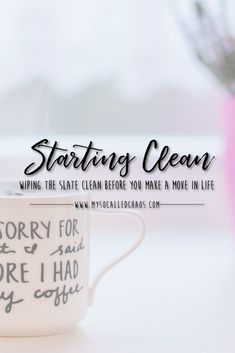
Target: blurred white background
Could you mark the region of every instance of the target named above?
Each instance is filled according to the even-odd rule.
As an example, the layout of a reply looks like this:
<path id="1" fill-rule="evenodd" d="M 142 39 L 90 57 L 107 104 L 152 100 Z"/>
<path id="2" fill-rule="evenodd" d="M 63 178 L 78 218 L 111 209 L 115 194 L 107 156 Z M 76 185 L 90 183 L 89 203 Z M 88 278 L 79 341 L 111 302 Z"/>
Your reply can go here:
<path id="1" fill-rule="evenodd" d="M 214 79 L 195 59 L 189 44 L 185 38 L 171 6 L 172 1 L 156 0 L 91 0 L 47 1 L 14 0 L 0 2 L 0 78 L 0 101 L 1 133 L 31 133 L 35 132 L 50 133 L 122 133 L 126 134 L 171 133 L 213 134 L 218 132 L 218 119 L 222 93 Z"/>

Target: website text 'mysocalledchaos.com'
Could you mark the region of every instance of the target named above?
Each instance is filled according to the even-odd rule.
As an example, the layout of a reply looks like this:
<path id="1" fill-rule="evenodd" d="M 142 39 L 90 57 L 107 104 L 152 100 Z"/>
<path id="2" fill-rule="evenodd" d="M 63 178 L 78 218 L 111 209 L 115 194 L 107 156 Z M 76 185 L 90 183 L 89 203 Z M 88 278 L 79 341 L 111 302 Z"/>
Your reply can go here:
<path id="1" fill-rule="evenodd" d="M 156 201 L 150 200 L 151 201 L 141 200 L 102 200 L 97 201 L 75 201 L 74 204 L 75 208 L 84 209 L 137 209 L 145 209 L 149 208 L 151 209 L 155 209 L 160 207 L 160 201 Z"/>

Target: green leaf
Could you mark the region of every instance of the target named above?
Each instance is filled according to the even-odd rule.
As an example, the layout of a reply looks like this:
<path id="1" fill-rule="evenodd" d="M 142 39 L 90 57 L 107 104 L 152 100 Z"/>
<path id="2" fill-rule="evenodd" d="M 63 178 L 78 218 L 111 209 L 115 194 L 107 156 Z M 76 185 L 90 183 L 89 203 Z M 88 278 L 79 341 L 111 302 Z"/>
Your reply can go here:
<path id="1" fill-rule="evenodd" d="M 198 17 L 202 18 L 205 14 L 204 8 L 201 2 L 199 1 L 195 1 L 194 4 L 195 9 L 198 16 Z"/>

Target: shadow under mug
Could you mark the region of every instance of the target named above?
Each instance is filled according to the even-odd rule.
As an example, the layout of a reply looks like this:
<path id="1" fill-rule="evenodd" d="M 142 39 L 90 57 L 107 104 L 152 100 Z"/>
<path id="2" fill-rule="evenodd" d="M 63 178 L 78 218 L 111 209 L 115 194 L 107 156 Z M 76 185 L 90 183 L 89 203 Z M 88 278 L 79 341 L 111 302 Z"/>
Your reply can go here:
<path id="1" fill-rule="evenodd" d="M 92 302 L 95 290 L 102 277 L 114 266 L 136 249 L 143 239 L 145 234 L 145 224 L 141 215 L 132 211 L 95 211 L 89 208 L 75 208 L 76 203 L 83 204 L 90 201 L 89 193 L 58 195 L 34 195 L 8 192 L 0 196 L 0 310 L 1 314 L 0 327 L 0 336 L 39 336 L 60 333 L 71 329 L 85 316 L 87 308 Z M 89 218 L 90 212 L 121 214 L 127 214 L 136 219 L 140 226 L 140 233 L 132 246 L 99 273 L 90 287 L 89 280 Z"/>

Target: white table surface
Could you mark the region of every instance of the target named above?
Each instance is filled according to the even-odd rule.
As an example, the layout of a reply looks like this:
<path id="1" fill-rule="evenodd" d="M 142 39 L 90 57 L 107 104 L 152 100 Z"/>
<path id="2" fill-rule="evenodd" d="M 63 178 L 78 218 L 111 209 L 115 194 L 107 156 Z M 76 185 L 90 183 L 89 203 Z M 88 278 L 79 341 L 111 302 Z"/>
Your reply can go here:
<path id="1" fill-rule="evenodd" d="M 165 229 L 165 231 L 149 233 L 143 245 L 136 252 L 104 278 L 97 290 L 94 306 L 90 309 L 84 321 L 74 330 L 65 334 L 38 338 L 0 338 L 0 353 L 121 353 L 140 353 L 144 352 L 155 353 L 235 353 L 235 241 L 228 230 L 194 230 L 174 231 Z M 92 256 L 93 272 L 97 271 L 108 252 L 110 257 L 117 251 L 121 250 L 128 238 L 123 235 L 117 234 L 109 238 L 105 235 L 98 234 L 92 238 Z"/>

